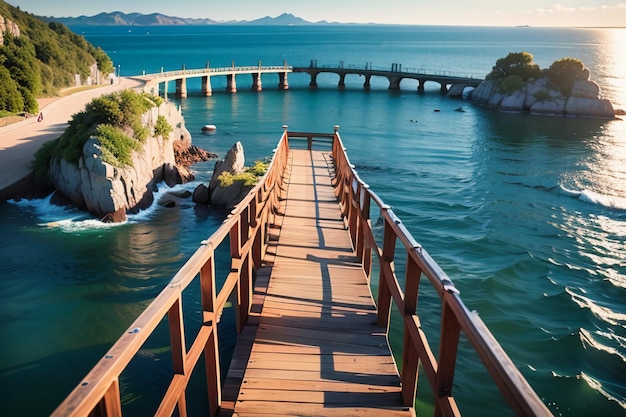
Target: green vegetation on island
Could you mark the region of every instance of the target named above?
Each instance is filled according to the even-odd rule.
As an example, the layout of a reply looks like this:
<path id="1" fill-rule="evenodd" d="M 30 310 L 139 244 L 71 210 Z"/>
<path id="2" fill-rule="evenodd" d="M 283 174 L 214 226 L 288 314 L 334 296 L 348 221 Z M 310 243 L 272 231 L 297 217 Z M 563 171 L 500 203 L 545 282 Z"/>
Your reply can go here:
<path id="1" fill-rule="evenodd" d="M 151 133 L 148 127 L 142 125 L 141 116 L 151 108 L 159 106 L 163 103 L 163 98 L 129 90 L 124 90 L 95 98 L 86 106 L 85 110 L 73 115 L 68 127 L 60 137 L 46 143 L 36 152 L 33 166 L 36 179 L 40 182 L 44 182 L 47 176 L 48 167 L 52 158 L 59 158 L 71 163 L 77 164 L 82 154 L 83 147 L 90 137 L 95 137 L 100 142 L 102 153 L 102 160 L 114 166 L 128 166 L 131 162 L 132 151 L 140 150 L 141 145 Z M 173 128 L 163 116 L 159 115 L 154 127 L 154 135 L 167 139 Z"/>
<path id="2" fill-rule="evenodd" d="M 255 161 L 254 165 L 245 169 L 244 171 L 238 174 L 233 174 L 228 171 L 223 171 L 218 177 L 220 183 L 220 187 L 224 188 L 232 185 L 238 181 L 242 181 L 244 186 L 254 186 L 267 171 L 270 163 L 261 161 Z"/>
<path id="3" fill-rule="evenodd" d="M 487 80 L 493 80 L 498 81 L 501 89 L 504 93 L 509 94 L 519 90 L 525 85 L 527 81 L 546 76 L 553 85 L 565 95 L 569 94 L 575 81 L 580 80 L 588 80 L 590 75 L 589 71 L 580 60 L 572 58 L 564 58 L 553 62 L 548 69 L 541 69 L 534 61 L 533 55 L 527 52 L 519 52 L 515 53 L 510 53 L 505 57 L 497 60 L 491 71 L 486 77 Z"/>
<path id="4" fill-rule="evenodd" d="M 3 41 L 0 45 L 0 113 L 36 113 L 38 109 L 37 97 L 57 95 L 60 89 L 75 85 L 75 75 L 79 74 L 83 81 L 91 74 L 91 67 L 95 64 L 102 75 L 113 73 L 113 65 L 111 60 L 102 49 L 87 42 L 83 36 L 74 33 L 62 24 L 54 22 L 48 23 L 0 0 L 0 17 L 5 23 L 10 22 L 20 29 L 18 34 L 8 30 L 0 36 Z"/>

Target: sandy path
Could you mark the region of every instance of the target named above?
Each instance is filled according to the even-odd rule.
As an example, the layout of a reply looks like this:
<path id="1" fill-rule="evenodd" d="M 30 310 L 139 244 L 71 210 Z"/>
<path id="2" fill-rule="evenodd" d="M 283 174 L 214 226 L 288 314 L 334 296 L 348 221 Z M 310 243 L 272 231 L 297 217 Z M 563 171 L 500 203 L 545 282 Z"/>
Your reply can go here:
<path id="1" fill-rule="evenodd" d="M 41 123 L 34 117 L 0 128 L 0 190 L 2 190 L 27 176 L 31 173 L 31 164 L 35 152 L 45 142 L 59 137 L 66 128 L 71 116 L 83 110 L 85 105 L 95 97 L 115 91 L 128 88 L 137 88 L 143 85 L 144 81 L 139 79 L 122 77 L 118 83 L 97 88 L 82 91 L 60 98 L 50 100 L 46 99 L 42 102 L 44 119 Z"/>

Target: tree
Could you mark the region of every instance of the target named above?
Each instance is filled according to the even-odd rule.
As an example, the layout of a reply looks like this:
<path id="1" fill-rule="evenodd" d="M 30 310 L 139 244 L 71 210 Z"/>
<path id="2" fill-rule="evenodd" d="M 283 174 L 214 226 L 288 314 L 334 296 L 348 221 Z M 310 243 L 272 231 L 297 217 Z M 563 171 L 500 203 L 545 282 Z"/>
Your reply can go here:
<path id="1" fill-rule="evenodd" d="M 492 67 L 492 71 L 486 77 L 487 80 L 501 80 L 514 75 L 519 76 L 524 82 L 532 78 L 538 78 L 541 74 L 541 70 L 539 66 L 535 64 L 533 55 L 527 52 L 519 52 L 517 53 L 509 53 L 505 58 L 497 59 L 495 66 Z"/>
<path id="2" fill-rule="evenodd" d="M 552 63 L 546 73 L 551 82 L 555 84 L 560 89 L 562 93 L 567 95 L 570 92 L 574 82 L 578 80 L 588 80 L 590 75 L 589 71 L 580 60 L 572 58 L 563 58 Z"/>
<path id="3" fill-rule="evenodd" d="M 4 110 L 9 112 L 16 113 L 24 110 L 24 101 L 18 89 L 17 83 L 11 78 L 10 73 L 5 67 L 0 65 L 0 110 Z"/>

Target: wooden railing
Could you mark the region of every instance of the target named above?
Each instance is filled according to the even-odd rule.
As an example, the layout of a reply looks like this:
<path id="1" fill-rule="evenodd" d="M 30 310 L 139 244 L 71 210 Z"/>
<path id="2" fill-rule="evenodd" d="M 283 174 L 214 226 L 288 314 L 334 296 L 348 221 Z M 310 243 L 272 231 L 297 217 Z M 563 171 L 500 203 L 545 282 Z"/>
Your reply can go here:
<path id="1" fill-rule="evenodd" d="M 376 256 L 379 264 L 378 301 L 378 325 L 389 327 L 391 308 L 393 302 L 401 316 L 404 328 L 401 375 L 403 404 L 408 407 L 414 407 L 417 388 L 418 366 L 421 364 L 435 397 L 435 416 L 461 416 L 452 392 L 457 354 L 461 332 L 465 335 L 515 413 L 520 416 L 553 416 L 538 397 L 476 313 L 469 311 L 462 301 L 458 291 L 451 280 L 413 237 L 388 205 L 362 181 L 350 163 L 338 133 L 336 131 L 332 153 L 336 172 L 335 187 L 344 217 L 347 221 L 353 245 L 362 262 L 367 275 L 371 276 L 372 256 Z M 418 291 L 422 275 L 427 278 L 441 299 L 442 305 L 438 357 L 433 354 L 417 314 Z M 399 240 L 406 253 L 407 261 L 404 278 L 404 288 L 399 284 L 394 265 L 396 245 Z M 370 214 L 372 200 L 378 207 L 385 226 L 381 244 L 377 244 L 372 228 Z"/>
<path id="2" fill-rule="evenodd" d="M 201 245 L 170 282 L 54 412 L 52 416 L 122 416 L 122 410 L 119 377 L 163 319 L 167 319 L 171 341 L 173 370 L 168 387 L 155 414 L 159 416 L 187 415 L 186 392 L 192 371 L 204 355 L 208 400 L 211 416 L 218 412 L 221 402 L 222 381 L 218 343 L 217 324 L 231 294 L 236 294 L 236 326 L 239 333 L 247 321 L 251 303 L 253 271 L 260 267 L 267 245 L 269 228 L 273 225 L 283 187 L 283 177 L 287 164 L 291 139 L 304 139 L 308 150 L 321 141 L 332 153 L 335 172 L 334 186 L 357 254 L 361 259 L 367 275 L 371 275 L 373 259 L 379 263 L 378 320 L 380 326 L 389 326 L 391 305 L 395 304 L 402 317 L 404 330 L 401 374 L 404 406 L 413 407 L 417 389 L 418 367 L 421 363 L 435 396 L 435 416 L 461 416 L 452 393 L 457 351 L 461 332 L 465 334 L 517 416 L 552 416 L 549 411 L 537 396 L 477 315 L 466 308 L 452 282 L 422 247 L 413 238 L 393 212 L 359 177 L 347 157 L 336 127 L 333 134 L 288 132 L 286 126 L 267 173 L 242 202 L 238 204 L 216 232 Z M 433 354 L 417 315 L 418 289 L 422 275 L 427 277 L 442 301 L 442 313 L 438 361 Z M 182 304 L 182 292 L 199 276 L 202 312 L 202 325 L 187 350 Z M 216 287 L 215 249 L 227 239 L 230 247 L 230 271 L 219 292 Z M 399 240 L 407 253 L 404 290 L 400 285 L 394 267 L 394 251 Z M 377 244 L 371 225 L 370 212 L 372 201 L 377 205 L 384 220 L 384 233 L 381 245 Z"/>
<path id="3" fill-rule="evenodd" d="M 241 203 L 237 205 L 223 223 L 195 252 L 168 284 L 54 412 L 52 416 L 122 416 L 122 410 L 119 377 L 163 319 L 167 319 L 171 341 L 173 372 L 169 385 L 155 415 L 160 416 L 171 416 L 176 409 L 179 416 L 187 416 L 186 391 L 192 373 L 200 358 L 204 356 L 206 381 L 208 389 L 208 400 L 211 413 L 215 415 L 221 403 L 221 375 L 218 342 L 217 325 L 227 302 L 232 294 L 236 295 L 235 313 L 237 330 L 241 331 L 248 318 L 251 302 L 253 269 L 259 268 L 266 249 L 268 228 L 273 224 L 282 188 L 282 182 L 289 152 L 289 147 L 286 131 L 282 137 L 266 174 Z M 199 276 L 202 313 L 202 323 L 188 350 L 184 330 L 182 303 L 183 291 Z M 230 247 L 230 272 L 218 293 L 216 286 L 216 248 L 227 239 Z"/>

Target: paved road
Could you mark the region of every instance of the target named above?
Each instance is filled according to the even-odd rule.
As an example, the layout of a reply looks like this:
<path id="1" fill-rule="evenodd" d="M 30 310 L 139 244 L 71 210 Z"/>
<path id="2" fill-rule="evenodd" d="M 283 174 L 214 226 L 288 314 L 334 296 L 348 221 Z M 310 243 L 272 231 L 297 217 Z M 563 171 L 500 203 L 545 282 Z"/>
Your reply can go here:
<path id="1" fill-rule="evenodd" d="M 138 79 L 122 77 L 117 83 L 76 93 L 54 100 L 41 109 L 44 117 L 42 122 L 38 122 L 36 117 L 32 117 L 23 121 L 0 127 L 0 190 L 4 189 L 29 175 L 32 171 L 31 164 L 34 154 L 42 144 L 60 136 L 66 128 L 71 116 L 83 110 L 85 105 L 95 97 L 115 91 L 128 88 L 137 88 L 143 85 L 144 81 Z"/>

